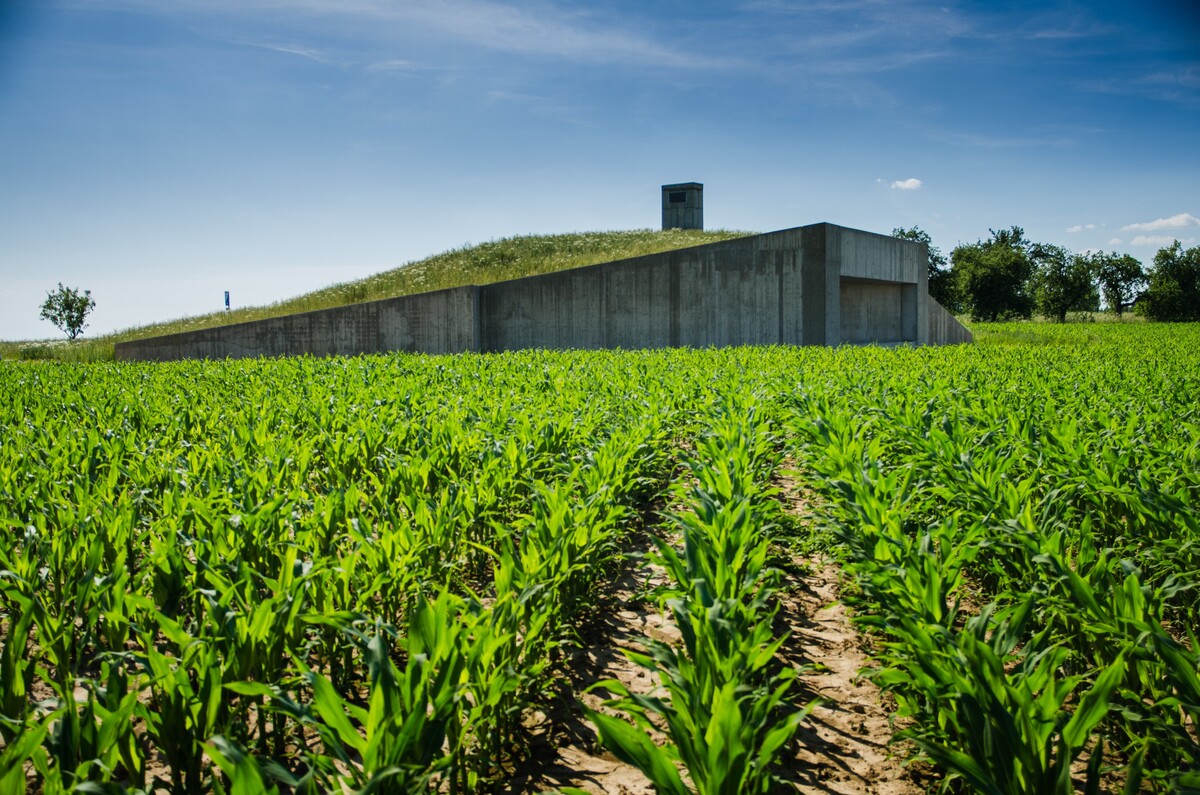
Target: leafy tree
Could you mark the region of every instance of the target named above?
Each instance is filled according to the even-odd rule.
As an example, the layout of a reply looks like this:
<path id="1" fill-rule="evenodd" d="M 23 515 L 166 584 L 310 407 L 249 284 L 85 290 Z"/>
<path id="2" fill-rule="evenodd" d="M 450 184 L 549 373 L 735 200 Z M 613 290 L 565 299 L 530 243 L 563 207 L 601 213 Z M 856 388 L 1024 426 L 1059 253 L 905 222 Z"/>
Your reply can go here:
<path id="1" fill-rule="evenodd" d="M 1200 245 L 1185 250 L 1177 239 L 1172 246 L 1160 249 L 1155 256 L 1154 265 L 1149 275 L 1149 285 L 1138 305 L 1149 319 L 1163 321 L 1200 321 Z"/>
<path id="2" fill-rule="evenodd" d="M 1034 243 L 1028 250 L 1036 268 L 1032 280 L 1032 289 L 1039 311 L 1061 323 L 1065 322 L 1067 311 L 1096 311 L 1099 307 L 1099 295 L 1091 262 L 1085 257 L 1071 253 L 1061 246 Z"/>
<path id="3" fill-rule="evenodd" d="M 1035 302 L 1029 291 L 1029 285 L 1035 266 L 1029 252 L 1030 244 L 1024 237 L 1023 228 L 1014 226 L 1007 230 L 990 230 L 992 237 L 985 241 L 960 245 L 951 252 L 952 273 L 962 296 L 964 308 L 968 309 L 973 320 L 991 322 L 1015 317 L 1030 318 Z"/>
<path id="4" fill-rule="evenodd" d="M 945 257 L 937 247 L 932 244 L 930 235 L 915 225 L 912 229 L 896 228 L 892 229 L 892 236 L 903 239 L 926 244 L 928 251 L 928 294 L 951 313 L 957 314 L 963 311 L 961 296 Z"/>
<path id="5" fill-rule="evenodd" d="M 49 292 L 46 301 L 42 304 L 40 317 L 49 321 L 66 334 L 70 340 L 75 340 L 86 326 L 85 319 L 87 315 L 95 306 L 95 302 L 90 295 L 90 290 L 86 290 L 81 293 L 75 289 L 67 288 L 60 282 L 56 291 Z"/>
<path id="6" fill-rule="evenodd" d="M 1141 264 L 1137 259 L 1129 255 L 1119 255 L 1115 253 L 1095 252 L 1088 256 L 1089 263 L 1098 281 L 1106 304 L 1118 317 L 1122 316 L 1124 310 L 1130 308 L 1137 297 L 1136 293 L 1145 280 L 1145 274 Z"/>

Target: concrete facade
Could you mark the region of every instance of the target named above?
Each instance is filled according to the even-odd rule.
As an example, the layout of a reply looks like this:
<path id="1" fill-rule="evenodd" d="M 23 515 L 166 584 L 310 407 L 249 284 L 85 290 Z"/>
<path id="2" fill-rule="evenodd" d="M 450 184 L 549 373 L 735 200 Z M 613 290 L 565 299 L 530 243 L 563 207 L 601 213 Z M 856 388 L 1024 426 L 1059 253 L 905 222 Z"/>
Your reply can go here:
<path id="1" fill-rule="evenodd" d="M 343 355 L 391 350 L 427 353 L 490 352 L 528 348 L 565 349 L 692 347 L 745 345 L 948 344 L 972 341 L 970 332 L 927 295 L 927 249 L 921 244 L 825 223 L 483 286 L 465 287 L 117 344 L 115 356 L 123 360 L 160 360 L 291 355 Z"/>

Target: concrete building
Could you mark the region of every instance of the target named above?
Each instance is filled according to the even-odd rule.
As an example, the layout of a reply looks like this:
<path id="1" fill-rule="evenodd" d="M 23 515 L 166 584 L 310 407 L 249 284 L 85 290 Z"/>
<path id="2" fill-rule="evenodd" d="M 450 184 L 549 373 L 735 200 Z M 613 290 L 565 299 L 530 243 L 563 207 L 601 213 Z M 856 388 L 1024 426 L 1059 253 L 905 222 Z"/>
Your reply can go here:
<path id="1" fill-rule="evenodd" d="M 692 347 L 783 344 L 798 345 L 876 344 L 953 344 L 973 341 L 971 333 L 928 295 L 926 245 L 820 222 L 812 225 L 483 286 L 470 286 L 116 344 L 115 357 L 121 360 L 162 360 L 293 355 L 339 355 L 391 351 L 429 353 L 490 352 L 528 348 L 565 349 Z"/>
<path id="2" fill-rule="evenodd" d="M 696 182 L 662 185 L 662 229 L 703 229 L 703 185 Z"/>

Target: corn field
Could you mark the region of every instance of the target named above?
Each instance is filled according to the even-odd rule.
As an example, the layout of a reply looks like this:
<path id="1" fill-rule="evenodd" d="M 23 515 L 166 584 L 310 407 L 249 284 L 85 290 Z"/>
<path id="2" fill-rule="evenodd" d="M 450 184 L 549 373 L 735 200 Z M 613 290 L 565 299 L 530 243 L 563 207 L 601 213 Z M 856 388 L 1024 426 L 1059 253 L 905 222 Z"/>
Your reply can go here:
<path id="1" fill-rule="evenodd" d="M 896 704 L 897 749 L 932 765 L 938 790 L 963 793 L 1200 792 L 1200 327 L 1183 325 L 999 326 L 980 328 L 980 345 L 937 349 L 751 349 L 638 352 L 566 352 L 130 364 L 3 363 L 0 373 L 0 793 L 473 793 L 497 791 L 529 755 L 528 718 L 574 686 L 566 662 L 630 561 L 631 539 L 648 536 L 666 582 L 649 595 L 680 631 L 678 644 L 649 639 L 629 658 L 648 673 L 653 691 L 600 681 L 605 707 L 587 711 L 600 743 L 666 793 L 787 792 L 784 770 L 813 703 L 799 670 L 783 662 L 778 597 L 799 583 L 778 564 L 798 546 L 823 548 L 846 572 L 844 596 L 875 653 L 869 675 Z M 813 494 L 814 514 L 802 527 L 783 509 L 778 484 L 785 471 Z"/>

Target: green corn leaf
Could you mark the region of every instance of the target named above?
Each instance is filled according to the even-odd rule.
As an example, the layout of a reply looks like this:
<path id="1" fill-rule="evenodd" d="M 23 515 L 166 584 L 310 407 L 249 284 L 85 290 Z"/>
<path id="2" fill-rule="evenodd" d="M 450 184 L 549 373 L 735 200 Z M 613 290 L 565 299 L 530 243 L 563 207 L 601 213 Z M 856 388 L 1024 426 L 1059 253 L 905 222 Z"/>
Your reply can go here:
<path id="1" fill-rule="evenodd" d="M 255 697 L 273 697 L 277 694 L 274 689 L 264 684 L 257 682 L 236 681 L 234 682 L 228 682 L 223 685 L 225 689 L 240 695 Z"/>
<path id="2" fill-rule="evenodd" d="M 1006 795 L 996 784 L 977 761 L 965 753 L 938 743 L 914 737 L 914 740 L 933 761 L 945 769 L 962 777 L 981 795 Z"/>
<path id="3" fill-rule="evenodd" d="M 1125 656 L 1120 656 L 1107 668 L 1101 674 L 1094 685 L 1081 697 L 1080 702 L 1074 713 L 1062 730 L 1062 736 L 1065 743 L 1073 752 L 1084 747 L 1091 732 L 1107 714 L 1109 701 L 1113 693 L 1124 677 L 1126 668 Z"/>
<path id="4" fill-rule="evenodd" d="M 1200 771 L 1184 772 L 1174 778 L 1172 782 L 1174 789 L 1173 795 L 1200 795 Z"/>
<path id="5" fill-rule="evenodd" d="M 343 746 L 353 749 L 360 754 L 366 753 L 367 742 L 349 721 L 343 708 L 343 701 L 327 678 L 315 672 L 309 675 L 309 682 L 313 690 L 313 705 L 324 722 L 329 728 L 333 729 Z"/>
<path id="6" fill-rule="evenodd" d="M 657 791 L 666 795 L 690 795 L 674 765 L 664 751 L 658 747 L 641 731 L 617 718 L 590 710 L 584 710 L 587 716 L 597 727 L 602 744 L 621 760 L 638 768 L 651 780 Z"/>

